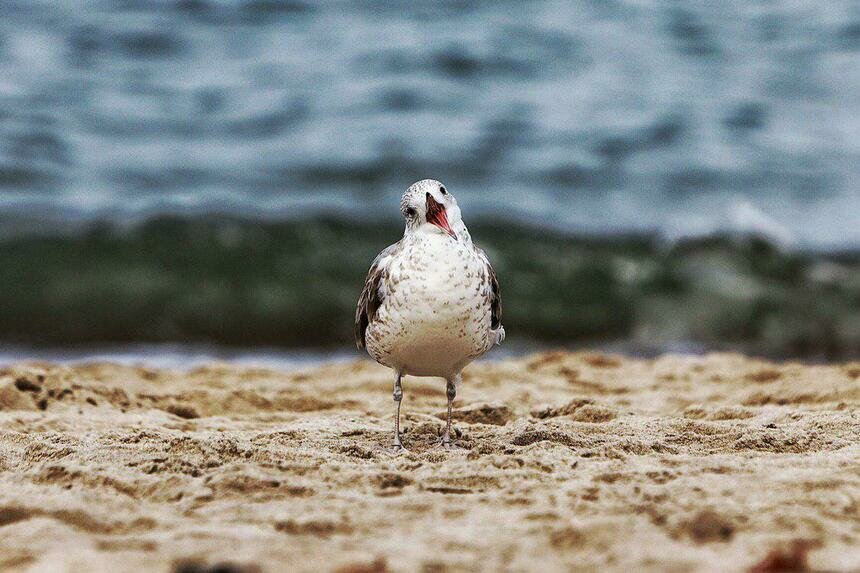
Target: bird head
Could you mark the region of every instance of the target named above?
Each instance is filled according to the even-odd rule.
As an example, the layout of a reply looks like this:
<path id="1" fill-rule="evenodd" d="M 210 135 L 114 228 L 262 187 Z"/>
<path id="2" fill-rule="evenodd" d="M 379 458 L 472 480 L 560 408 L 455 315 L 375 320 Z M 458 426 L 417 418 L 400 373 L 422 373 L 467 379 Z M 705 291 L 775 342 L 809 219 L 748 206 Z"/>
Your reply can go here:
<path id="1" fill-rule="evenodd" d="M 442 183 L 436 180 L 426 179 L 415 183 L 406 190 L 401 200 L 401 210 L 406 221 L 407 232 L 422 232 L 446 234 L 456 239 L 458 235 L 455 230 L 458 226 L 462 226 L 461 214 L 456 200 Z"/>

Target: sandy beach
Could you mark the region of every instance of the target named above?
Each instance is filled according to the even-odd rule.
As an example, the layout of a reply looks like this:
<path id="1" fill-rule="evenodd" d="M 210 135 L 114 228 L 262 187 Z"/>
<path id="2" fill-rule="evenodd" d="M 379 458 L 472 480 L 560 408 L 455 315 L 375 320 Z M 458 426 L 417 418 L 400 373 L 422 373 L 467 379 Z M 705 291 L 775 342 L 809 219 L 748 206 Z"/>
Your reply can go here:
<path id="1" fill-rule="evenodd" d="M 644 570 L 665 571 L 772 571 L 792 564 L 810 570 L 858 571 L 860 562 L 860 363 L 816 366 L 766 362 L 731 354 L 638 360 L 593 353 L 549 352 L 516 359 L 469 366 L 455 403 L 458 451 L 438 448 L 445 402 L 442 380 L 405 378 L 403 412 L 405 455 L 387 452 L 392 424 L 391 373 L 367 360 L 287 372 L 213 364 L 183 372 L 104 364 L 61 366 L 44 363 L 17 364 L 0 370 L 0 569 L 11 571 L 532 571 Z"/>

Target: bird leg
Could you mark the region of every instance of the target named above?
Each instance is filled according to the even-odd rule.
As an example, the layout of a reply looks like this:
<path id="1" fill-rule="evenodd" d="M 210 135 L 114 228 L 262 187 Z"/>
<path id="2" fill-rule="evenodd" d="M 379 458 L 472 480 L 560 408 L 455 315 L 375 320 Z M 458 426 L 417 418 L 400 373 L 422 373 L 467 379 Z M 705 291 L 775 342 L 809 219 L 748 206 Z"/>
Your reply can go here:
<path id="1" fill-rule="evenodd" d="M 395 423 L 394 436 L 392 444 L 392 449 L 396 451 L 404 450 L 400 437 L 400 425 L 399 423 L 400 407 L 403 394 L 401 384 L 402 373 L 397 372 L 393 393 L 393 397 L 395 404 Z"/>
<path id="2" fill-rule="evenodd" d="M 456 384 L 460 376 L 456 378 L 447 380 L 447 386 L 446 390 L 447 400 L 447 416 L 446 425 L 442 439 L 442 444 L 446 449 L 451 447 L 451 441 L 450 437 L 451 427 L 451 418 L 453 401 L 456 396 Z"/>

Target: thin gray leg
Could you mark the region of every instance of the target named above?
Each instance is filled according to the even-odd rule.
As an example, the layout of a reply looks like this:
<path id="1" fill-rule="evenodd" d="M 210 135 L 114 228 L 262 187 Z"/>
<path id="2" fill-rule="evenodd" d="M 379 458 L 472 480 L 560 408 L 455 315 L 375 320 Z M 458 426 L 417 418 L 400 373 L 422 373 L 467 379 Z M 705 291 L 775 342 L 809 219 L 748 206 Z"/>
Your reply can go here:
<path id="1" fill-rule="evenodd" d="M 397 372 L 393 393 L 393 398 L 395 402 L 395 425 L 394 436 L 392 444 L 393 449 L 398 450 L 403 449 L 402 443 L 400 437 L 400 427 L 399 423 L 400 407 L 403 394 L 401 384 L 402 373 Z"/>
<path id="2" fill-rule="evenodd" d="M 446 390 L 447 400 L 447 414 L 446 427 L 442 439 L 442 445 L 446 448 L 451 448 L 451 442 L 450 436 L 451 430 L 451 423 L 452 405 L 456 395 L 456 385 L 460 378 L 459 375 L 453 379 L 447 380 L 447 386 Z"/>

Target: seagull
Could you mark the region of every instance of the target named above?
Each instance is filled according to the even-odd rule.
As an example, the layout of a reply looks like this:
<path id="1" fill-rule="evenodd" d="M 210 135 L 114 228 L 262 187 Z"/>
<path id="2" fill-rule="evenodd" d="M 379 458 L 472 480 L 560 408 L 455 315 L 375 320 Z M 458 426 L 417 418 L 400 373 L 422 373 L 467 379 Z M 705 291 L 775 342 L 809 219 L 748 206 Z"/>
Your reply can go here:
<path id="1" fill-rule="evenodd" d="M 396 406 L 392 450 L 403 451 L 399 424 L 400 406 L 403 395 L 401 380 L 404 375 L 443 378 L 447 381 L 447 420 L 441 444 L 447 449 L 452 447 L 450 436 L 452 405 L 465 366 L 504 340 L 505 331 L 501 323 L 502 307 L 498 280 L 485 252 L 473 244 L 456 200 L 443 184 L 427 178 L 411 185 L 402 196 L 400 207 L 405 220 L 405 232 L 401 240 L 383 250 L 372 263 L 359 299 L 355 316 L 355 338 L 358 349 L 364 348 L 377 362 L 395 370 L 393 398 Z"/>

